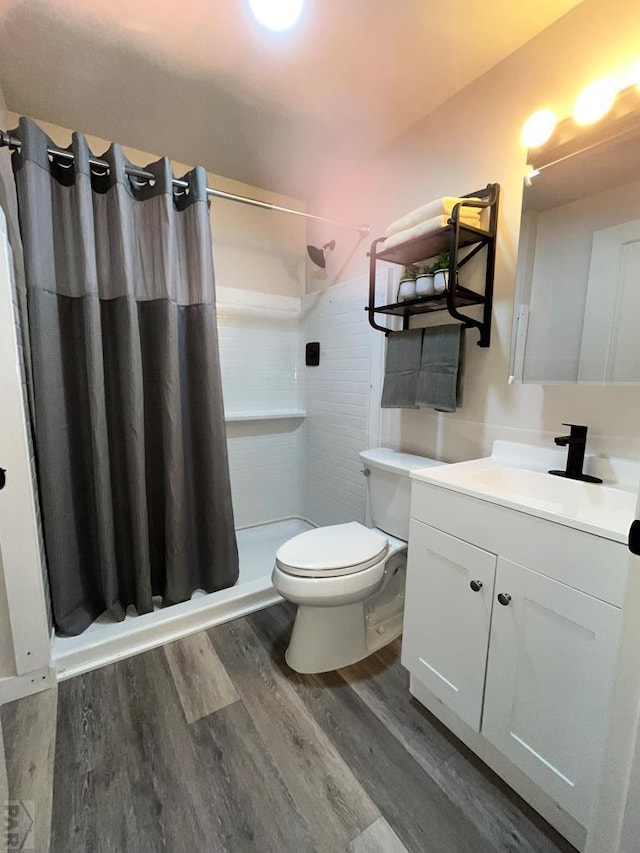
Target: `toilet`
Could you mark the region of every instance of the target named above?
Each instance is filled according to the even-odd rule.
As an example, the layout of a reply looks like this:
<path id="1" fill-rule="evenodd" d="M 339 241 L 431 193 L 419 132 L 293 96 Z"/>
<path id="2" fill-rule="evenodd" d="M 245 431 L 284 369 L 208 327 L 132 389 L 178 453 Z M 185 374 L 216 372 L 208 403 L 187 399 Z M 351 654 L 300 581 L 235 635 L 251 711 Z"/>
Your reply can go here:
<path id="1" fill-rule="evenodd" d="M 294 670 L 305 674 L 330 671 L 355 663 L 386 645 L 401 634 L 402 628 L 410 502 L 410 471 L 443 464 L 431 459 L 379 447 L 359 454 L 367 484 L 368 502 L 373 529 L 356 522 L 317 528 L 295 536 L 278 548 L 272 579 L 276 591 L 284 598 L 299 605 L 286 655 L 287 664 Z"/>

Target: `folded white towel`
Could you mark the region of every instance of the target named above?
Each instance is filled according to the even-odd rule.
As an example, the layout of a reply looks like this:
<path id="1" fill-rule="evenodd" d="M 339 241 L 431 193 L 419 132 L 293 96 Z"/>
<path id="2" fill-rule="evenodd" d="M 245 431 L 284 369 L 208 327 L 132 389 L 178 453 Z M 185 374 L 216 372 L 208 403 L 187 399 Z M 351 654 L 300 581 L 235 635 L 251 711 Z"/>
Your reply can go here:
<path id="1" fill-rule="evenodd" d="M 407 229 L 438 216 L 450 216 L 454 206 L 463 200 L 458 197 L 446 196 L 423 205 L 410 212 L 389 225 L 385 233 L 387 237 Z M 482 208 L 463 207 L 461 211 L 466 218 L 480 218 Z M 481 201 L 474 197 L 473 201 Z"/>
<path id="2" fill-rule="evenodd" d="M 425 235 L 443 228 L 448 224 L 449 216 L 436 216 L 404 230 L 393 234 L 385 239 L 381 247 L 380 251 L 386 250 L 400 244 Z M 480 223 L 477 217 L 466 217 L 466 214 L 459 219 L 462 224 L 467 224 L 473 227 L 480 227 Z"/>

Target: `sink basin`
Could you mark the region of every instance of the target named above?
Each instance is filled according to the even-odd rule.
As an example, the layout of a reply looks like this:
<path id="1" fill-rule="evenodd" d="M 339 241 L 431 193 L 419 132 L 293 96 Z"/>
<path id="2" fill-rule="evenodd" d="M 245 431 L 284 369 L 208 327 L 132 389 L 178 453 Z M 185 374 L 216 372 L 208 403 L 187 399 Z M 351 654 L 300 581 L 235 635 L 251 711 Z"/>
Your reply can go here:
<path id="1" fill-rule="evenodd" d="M 497 456 L 412 472 L 412 478 L 505 506 L 621 542 L 626 542 L 630 525 L 635 516 L 636 494 L 615 486 L 586 483 L 552 476 L 544 471 L 513 467 Z"/>

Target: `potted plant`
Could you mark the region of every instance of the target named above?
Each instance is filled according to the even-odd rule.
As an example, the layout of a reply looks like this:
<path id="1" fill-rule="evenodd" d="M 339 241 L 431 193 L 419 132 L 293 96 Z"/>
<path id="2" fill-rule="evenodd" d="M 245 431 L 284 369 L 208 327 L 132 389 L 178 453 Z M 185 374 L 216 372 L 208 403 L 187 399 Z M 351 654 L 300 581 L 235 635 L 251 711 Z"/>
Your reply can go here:
<path id="1" fill-rule="evenodd" d="M 436 293 L 442 293 L 446 291 L 449 281 L 449 252 L 443 252 L 438 256 L 434 265 L 434 287 Z"/>
<path id="2" fill-rule="evenodd" d="M 414 267 L 406 267 L 401 275 L 397 298 L 399 302 L 416 298 L 416 271 Z"/>
<path id="3" fill-rule="evenodd" d="M 434 281 L 435 265 L 423 265 L 417 268 L 416 285 L 416 296 L 420 297 L 433 295 L 435 292 Z"/>

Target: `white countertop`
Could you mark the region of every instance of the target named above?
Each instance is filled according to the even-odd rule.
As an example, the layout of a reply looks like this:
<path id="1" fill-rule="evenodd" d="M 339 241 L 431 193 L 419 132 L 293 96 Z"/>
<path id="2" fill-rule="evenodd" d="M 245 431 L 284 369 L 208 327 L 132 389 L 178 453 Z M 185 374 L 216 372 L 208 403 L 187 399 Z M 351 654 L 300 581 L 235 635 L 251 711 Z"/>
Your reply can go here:
<path id="1" fill-rule="evenodd" d="M 616 482 L 593 484 L 557 477 L 546 473 L 549 468 L 563 468 L 566 453 L 500 441 L 494 443 L 492 457 L 413 471 L 410 475 L 413 479 L 451 490 L 623 543 L 627 543 L 630 524 L 636 515 L 636 493 Z M 606 459 L 608 471 L 621 470 L 625 473 L 625 485 L 630 486 L 640 478 L 640 463 Z M 601 469 L 592 458 L 588 461 L 590 474 Z"/>

